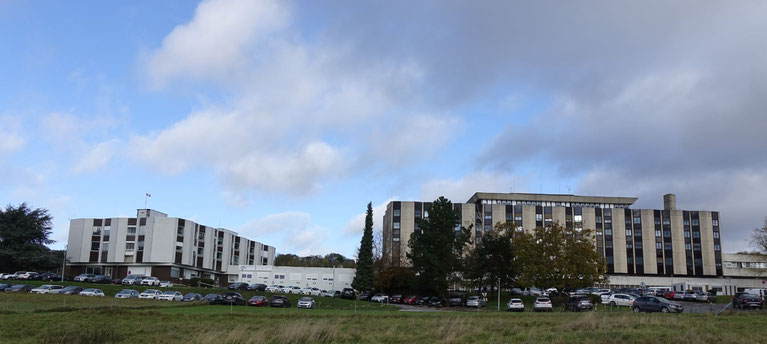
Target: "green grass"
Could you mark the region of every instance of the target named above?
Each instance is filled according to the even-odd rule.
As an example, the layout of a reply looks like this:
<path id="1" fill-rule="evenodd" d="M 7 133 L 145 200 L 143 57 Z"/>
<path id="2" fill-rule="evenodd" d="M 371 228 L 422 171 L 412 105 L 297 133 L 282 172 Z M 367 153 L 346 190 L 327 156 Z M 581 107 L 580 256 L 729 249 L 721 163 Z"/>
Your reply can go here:
<path id="1" fill-rule="evenodd" d="M 320 308 L 311 310 L 196 305 L 183 303 L 69 296 L 66 307 L 61 306 L 61 296 L 56 295 L 0 294 L 0 301 L 7 310 L 0 310 L 0 342 L 19 343 L 358 343 L 505 343 L 509 342 L 542 343 L 576 342 L 581 343 L 676 343 L 739 343 L 767 341 L 767 312 L 726 312 L 719 316 L 708 314 L 634 314 L 630 312 L 541 313 L 459 312 L 412 313 L 395 311 L 388 307 L 362 302 L 356 305 L 373 305 L 368 308 L 346 309 L 352 301 L 337 300 L 345 309 Z"/>

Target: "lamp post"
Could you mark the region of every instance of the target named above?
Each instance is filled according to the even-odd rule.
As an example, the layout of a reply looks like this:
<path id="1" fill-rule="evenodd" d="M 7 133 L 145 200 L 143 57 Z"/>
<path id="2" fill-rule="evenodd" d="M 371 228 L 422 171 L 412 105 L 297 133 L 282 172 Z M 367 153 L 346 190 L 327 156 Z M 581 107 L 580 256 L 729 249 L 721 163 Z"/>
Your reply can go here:
<path id="1" fill-rule="evenodd" d="M 61 277 L 61 281 L 63 284 L 64 280 L 65 270 L 67 258 L 67 252 L 68 245 L 65 245 L 64 260 L 63 258 Z"/>

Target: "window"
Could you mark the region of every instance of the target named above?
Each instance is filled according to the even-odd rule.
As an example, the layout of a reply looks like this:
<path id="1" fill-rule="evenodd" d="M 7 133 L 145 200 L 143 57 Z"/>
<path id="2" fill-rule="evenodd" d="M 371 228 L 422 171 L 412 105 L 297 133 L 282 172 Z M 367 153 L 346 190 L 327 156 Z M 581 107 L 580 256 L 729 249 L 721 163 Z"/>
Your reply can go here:
<path id="1" fill-rule="evenodd" d="M 599 224 L 600 223 L 602 223 L 602 218 L 601 216 L 597 216 L 596 215 L 595 222 Z"/>
<path id="2" fill-rule="evenodd" d="M 399 209 L 394 209 L 393 214 L 393 216 L 400 216 L 401 214 L 401 210 Z"/>
<path id="3" fill-rule="evenodd" d="M 136 227 L 134 226 L 128 226 L 127 229 L 127 234 L 130 235 L 135 235 L 136 233 Z"/>
<path id="4" fill-rule="evenodd" d="M 696 251 L 700 251 L 701 249 L 701 244 L 696 243 L 694 244 L 693 245 L 693 250 Z"/>
<path id="5" fill-rule="evenodd" d="M 634 262 L 633 257 L 627 257 L 627 264 L 629 265 L 633 265 Z"/>
<path id="6" fill-rule="evenodd" d="M 135 243 L 129 242 L 131 243 L 126 243 L 126 251 L 131 251 L 135 250 Z"/>
<path id="7" fill-rule="evenodd" d="M 398 237 L 396 237 L 391 240 L 394 242 L 399 242 L 400 240 L 400 238 Z"/>
<path id="8" fill-rule="evenodd" d="M 393 224 L 393 228 L 396 229 L 400 229 L 400 222 L 394 222 Z"/>
<path id="9" fill-rule="evenodd" d="M 108 249 L 108 243 L 102 243 L 101 247 L 102 251 L 107 251 Z"/>
<path id="10" fill-rule="evenodd" d="M 666 219 L 668 218 L 664 219 L 663 220 L 663 225 L 667 225 L 666 226 L 670 225 L 670 219 Z"/>
<path id="11" fill-rule="evenodd" d="M 170 273 L 170 277 L 173 278 L 179 278 L 180 274 L 180 269 L 176 267 L 171 267 Z"/>
<path id="12" fill-rule="evenodd" d="M 686 218 L 683 222 L 684 227 L 685 226 L 689 226 L 690 225 L 690 221 L 687 219 Z"/>
<path id="13" fill-rule="evenodd" d="M 673 258 L 665 258 L 665 264 L 668 265 L 673 265 Z"/>
<path id="14" fill-rule="evenodd" d="M 94 235 L 98 235 L 101 234 L 101 229 L 102 231 L 101 227 L 94 227 L 93 229 L 93 233 Z"/>
<path id="15" fill-rule="evenodd" d="M 712 221 L 712 225 L 715 226 L 719 226 L 719 224 L 718 219 L 713 219 Z"/>
<path id="16" fill-rule="evenodd" d="M 637 241 L 635 244 L 635 248 L 638 249 L 642 249 L 643 247 L 642 248 L 642 243 L 641 241 Z"/>
<path id="17" fill-rule="evenodd" d="M 655 232 L 655 236 L 657 237 L 661 237 L 661 232 L 660 230 L 656 230 Z"/>
<path id="18" fill-rule="evenodd" d="M 614 261 L 613 257 L 609 256 L 605 259 L 607 260 L 607 264 L 613 264 L 614 262 Z"/>
<path id="19" fill-rule="evenodd" d="M 217 252 L 216 257 L 219 261 L 220 260 L 222 259 L 222 254 L 221 252 Z"/>
<path id="20" fill-rule="evenodd" d="M 612 230 L 610 229 L 605 229 L 604 232 L 606 236 L 611 236 L 612 234 Z"/>
<path id="21" fill-rule="evenodd" d="M 693 237 L 694 238 L 700 238 L 700 232 L 694 232 L 692 233 Z"/>
<path id="22" fill-rule="evenodd" d="M 684 233 L 684 237 L 686 238 L 690 238 L 690 233 L 689 231 L 685 231 Z"/>
<path id="23" fill-rule="evenodd" d="M 685 249 L 687 250 L 691 250 L 691 244 L 687 243 L 685 245 Z"/>
<path id="24" fill-rule="evenodd" d="M 198 248 L 197 250 L 197 254 L 201 256 L 204 254 L 204 248 Z"/>
<path id="25" fill-rule="evenodd" d="M 627 242 L 626 247 L 628 249 L 633 249 L 633 243 L 631 242 Z"/>
<path id="26" fill-rule="evenodd" d="M 611 224 L 612 222 L 612 221 L 611 217 L 605 217 L 604 222 L 606 224 Z"/>
<path id="27" fill-rule="evenodd" d="M 633 218 L 633 223 L 636 224 L 641 224 L 641 217 L 637 217 L 639 216 Z"/>
<path id="28" fill-rule="evenodd" d="M 714 239 L 719 239 L 720 237 L 720 235 L 718 231 L 714 231 L 716 232 L 713 232 L 713 235 Z"/>
<path id="29" fill-rule="evenodd" d="M 183 251 L 183 243 L 181 243 L 177 242 L 176 245 L 176 252 L 179 253 Z"/>
<path id="30" fill-rule="evenodd" d="M 582 215 L 574 215 L 574 221 L 577 222 L 582 222 Z"/>
<path id="31" fill-rule="evenodd" d="M 661 250 L 662 248 L 662 243 L 658 242 L 656 242 L 656 249 Z"/>
<path id="32" fill-rule="evenodd" d="M 692 225 L 694 226 L 698 226 L 699 224 L 699 219 L 692 219 Z"/>
<path id="33" fill-rule="evenodd" d="M 636 257 L 636 264 L 639 265 L 643 265 L 643 257 Z"/>
<path id="34" fill-rule="evenodd" d="M 605 248 L 612 248 L 613 246 L 612 241 L 609 240 L 605 242 Z"/>
<path id="35" fill-rule="evenodd" d="M 144 249 L 144 241 L 139 241 L 138 244 L 138 249 L 139 251 L 143 251 Z"/>
<path id="36" fill-rule="evenodd" d="M 632 231 L 630 230 L 626 230 L 625 233 L 626 233 L 626 237 L 631 237 L 632 235 Z"/>
<path id="37" fill-rule="evenodd" d="M 714 250 L 716 251 L 720 251 L 721 250 L 721 246 L 719 244 L 715 244 L 714 246 Z"/>
<path id="38" fill-rule="evenodd" d="M 99 249 L 99 242 L 92 242 L 91 250 L 94 251 L 98 251 Z"/>
<path id="39" fill-rule="evenodd" d="M 542 221 L 543 219 L 543 215 L 541 214 L 536 214 L 536 221 Z"/>
<path id="40" fill-rule="evenodd" d="M 139 235 L 145 235 L 146 231 L 146 227 L 145 225 L 141 225 L 139 228 Z"/>
<path id="41" fill-rule="evenodd" d="M 664 237 L 668 238 L 671 237 L 671 232 L 670 230 L 666 230 L 665 232 L 664 230 Z"/>
<path id="42" fill-rule="evenodd" d="M 415 210 L 415 216 L 416 218 L 420 218 L 422 214 L 422 211 L 420 210 Z"/>

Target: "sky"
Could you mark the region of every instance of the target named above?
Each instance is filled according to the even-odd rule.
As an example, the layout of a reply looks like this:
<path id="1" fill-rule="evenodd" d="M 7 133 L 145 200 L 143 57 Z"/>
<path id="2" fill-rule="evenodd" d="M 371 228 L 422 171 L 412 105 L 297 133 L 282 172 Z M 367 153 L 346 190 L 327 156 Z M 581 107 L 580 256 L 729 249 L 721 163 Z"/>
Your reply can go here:
<path id="1" fill-rule="evenodd" d="M 356 255 L 367 202 L 373 203 L 375 226 L 379 231 L 385 206 L 391 200 L 429 201 L 441 196 L 463 203 L 475 192 L 530 192 L 639 197 L 636 208 L 662 208 L 662 194 L 676 193 L 679 209 L 720 211 L 724 251 L 750 250 L 748 235 L 767 215 L 767 22 L 767 2 L 761 1 L 470 1 L 269 1 L 241 0 L 167 1 L 0 1 L 0 202 L 48 208 L 53 217 L 53 248 L 65 247 L 70 218 L 132 216 L 150 194 L 147 207 L 206 225 L 226 228 L 276 248 L 279 253 Z"/>

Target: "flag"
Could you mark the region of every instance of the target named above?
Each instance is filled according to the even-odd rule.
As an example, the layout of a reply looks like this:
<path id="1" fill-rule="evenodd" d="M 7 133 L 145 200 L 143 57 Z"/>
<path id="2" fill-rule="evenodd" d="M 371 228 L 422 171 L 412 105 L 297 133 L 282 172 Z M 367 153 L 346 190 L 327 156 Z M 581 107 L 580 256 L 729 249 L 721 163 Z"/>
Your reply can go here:
<path id="1" fill-rule="evenodd" d="M 146 194 L 147 197 L 151 197 L 151 194 L 147 193 Z"/>

